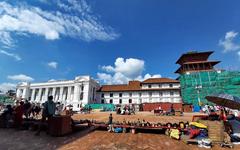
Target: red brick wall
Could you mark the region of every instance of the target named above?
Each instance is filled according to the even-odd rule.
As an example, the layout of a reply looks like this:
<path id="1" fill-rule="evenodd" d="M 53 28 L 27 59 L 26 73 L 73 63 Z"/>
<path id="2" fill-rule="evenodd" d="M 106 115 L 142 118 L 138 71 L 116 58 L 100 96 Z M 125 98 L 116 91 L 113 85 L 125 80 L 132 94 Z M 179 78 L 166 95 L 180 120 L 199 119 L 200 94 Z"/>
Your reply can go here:
<path id="1" fill-rule="evenodd" d="M 143 103 L 143 111 L 151 111 L 155 109 L 158 109 L 159 107 L 160 106 L 163 110 L 168 111 L 170 108 L 172 104 L 173 104 L 173 108 L 176 110 L 178 110 L 182 111 L 182 103 L 168 103 L 167 102 L 165 103 Z"/>
<path id="2" fill-rule="evenodd" d="M 183 112 L 192 112 L 192 108 L 193 110 L 192 106 L 193 105 L 183 105 Z"/>

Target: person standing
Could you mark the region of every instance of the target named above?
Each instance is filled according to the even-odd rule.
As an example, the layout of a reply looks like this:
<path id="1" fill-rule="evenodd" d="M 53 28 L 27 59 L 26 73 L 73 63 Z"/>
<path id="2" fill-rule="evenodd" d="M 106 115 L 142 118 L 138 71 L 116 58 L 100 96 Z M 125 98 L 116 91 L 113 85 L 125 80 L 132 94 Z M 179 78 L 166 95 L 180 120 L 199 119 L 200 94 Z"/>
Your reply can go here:
<path id="1" fill-rule="evenodd" d="M 15 108 L 14 115 L 14 121 L 16 128 L 20 128 L 22 125 L 23 120 L 24 108 L 24 103 L 22 100 L 20 103 L 20 105 L 19 105 Z"/>
<path id="2" fill-rule="evenodd" d="M 109 118 L 108 125 L 109 123 L 109 128 L 108 132 L 114 132 L 113 123 L 113 118 L 111 113 L 109 116 Z"/>
<path id="3" fill-rule="evenodd" d="M 4 127 L 9 128 L 10 128 L 11 124 L 11 120 L 13 119 L 13 109 L 11 105 L 7 105 L 6 108 L 6 109 L 3 113 L 2 115 L 4 119 Z"/>
<path id="4" fill-rule="evenodd" d="M 53 101 L 53 96 L 49 96 L 48 98 L 48 102 L 47 100 L 43 105 L 42 118 L 41 123 L 37 132 L 36 135 L 40 135 L 40 133 L 42 129 L 42 125 L 47 121 L 49 121 L 50 118 L 54 116 L 52 115 L 54 115 L 56 110 L 56 106 L 54 102 Z"/>

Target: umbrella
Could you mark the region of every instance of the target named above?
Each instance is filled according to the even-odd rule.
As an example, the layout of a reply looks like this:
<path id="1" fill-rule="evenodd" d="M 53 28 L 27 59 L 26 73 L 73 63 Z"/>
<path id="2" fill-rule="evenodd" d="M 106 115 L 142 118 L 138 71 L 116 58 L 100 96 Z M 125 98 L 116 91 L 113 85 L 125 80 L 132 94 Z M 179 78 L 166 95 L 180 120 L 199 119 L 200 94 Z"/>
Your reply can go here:
<path id="1" fill-rule="evenodd" d="M 209 101 L 214 103 L 220 106 L 227 107 L 231 109 L 240 109 L 240 98 L 238 97 L 227 94 L 219 94 L 215 95 L 207 96 L 205 98 Z"/>

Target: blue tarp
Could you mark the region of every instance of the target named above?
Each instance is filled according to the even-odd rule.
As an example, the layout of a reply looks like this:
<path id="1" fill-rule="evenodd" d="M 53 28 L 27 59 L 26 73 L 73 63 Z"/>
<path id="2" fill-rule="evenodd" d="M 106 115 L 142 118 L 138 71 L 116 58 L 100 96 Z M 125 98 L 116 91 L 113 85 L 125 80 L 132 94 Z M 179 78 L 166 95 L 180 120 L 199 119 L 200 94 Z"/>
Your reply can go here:
<path id="1" fill-rule="evenodd" d="M 195 112 L 200 112 L 201 108 L 200 106 L 196 105 L 194 105 L 193 110 Z"/>

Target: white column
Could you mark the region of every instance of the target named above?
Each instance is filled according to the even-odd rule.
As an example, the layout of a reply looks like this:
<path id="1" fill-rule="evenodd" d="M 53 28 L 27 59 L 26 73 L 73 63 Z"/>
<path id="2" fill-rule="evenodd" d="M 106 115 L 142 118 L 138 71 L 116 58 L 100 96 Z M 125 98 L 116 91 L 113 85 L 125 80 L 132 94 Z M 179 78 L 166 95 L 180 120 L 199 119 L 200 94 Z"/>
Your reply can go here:
<path id="1" fill-rule="evenodd" d="M 59 98 L 59 92 L 60 92 L 58 87 L 56 87 L 56 89 L 54 101 L 57 101 Z"/>
<path id="2" fill-rule="evenodd" d="M 41 94 L 42 92 L 42 88 L 39 88 L 39 92 L 37 98 L 36 98 L 39 103 L 40 101 Z"/>
<path id="3" fill-rule="evenodd" d="M 72 86 L 68 87 L 67 96 L 67 102 L 68 104 L 71 100 L 72 102 L 71 97 L 72 92 L 71 94 L 72 91 L 72 87 L 70 87 Z"/>
<path id="4" fill-rule="evenodd" d="M 21 90 L 22 89 L 18 88 L 16 93 L 16 97 L 19 98 L 20 98 Z"/>
<path id="5" fill-rule="evenodd" d="M 47 101 L 48 97 L 49 88 L 46 87 L 45 90 L 45 94 L 43 100 L 44 102 Z"/>
<path id="6" fill-rule="evenodd" d="M 73 101 L 78 102 L 80 98 L 80 86 L 79 85 L 75 85 L 74 88 L 74 94 Z"/>
<path id="7" fill-rule="evenodd" d="M 63 92 L 62 100 L 65 101 L 67 97 L 67 89 L 65 88 L 64 87 Z"/>
<path id="8" fill-rule="evenodd" d="M 56 89 L 56 87 L 53 87 L 52 95 L 53 97 L 53 101 L 55 99 Z"/>
<path id="9" fill-rule="evenodd" d="M 26 95 L 27 93 L 27 88 L 25 86 L 23 90 L 22 97 L 23 99 L 27 99 Z"/>
<path id="10" fill-rule="evenodd" d="M 60 87 L 60 94 L 58 100 L 61 102 L 63 102 L 63 91 L 64 87 Z"/>
<path id="11" fill-rule="evenodd" d="M 34 97 L 35 95 L 35 90 L 36 92 L 35 87 L 33 90 L 32 88 L 31 101 L 35 101 Z"/>
<path id="12" fill-rule="evenodd" d="M 68 101 L 72 100 L 71 99 L 71 91 L 72 87 L 70 87 L 72 86 L 68 87 L 67 98 Z"/>
<path id="13" fill-rule="evenodd" d="M 67 105 L 67 99 L 68 93 L 67 95 L 68 89 L 66 88 L 64 88 L 63 93 L 63 99 L 62 103 L 65 105 Z"/>

